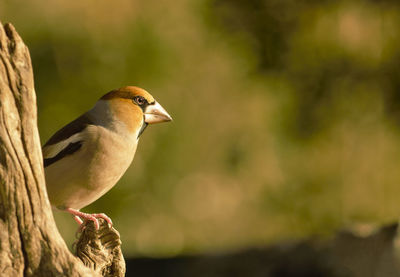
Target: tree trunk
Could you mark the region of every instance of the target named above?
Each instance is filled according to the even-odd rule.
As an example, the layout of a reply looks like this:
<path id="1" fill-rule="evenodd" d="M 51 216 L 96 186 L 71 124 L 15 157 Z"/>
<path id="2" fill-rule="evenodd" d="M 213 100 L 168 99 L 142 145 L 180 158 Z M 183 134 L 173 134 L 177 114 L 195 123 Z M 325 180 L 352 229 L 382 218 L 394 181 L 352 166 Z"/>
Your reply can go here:
<path id="1" fill-rule="evenodd" d="M 81 260 L 72 255 L 65 244 L 56 227 L 47 195 L 44 176 L 43 162 L 37 125 L 37 116 L 36 97 L 34 89 L 32 66 L 28 49 L 12 25 L 0 23 L 0 276 L 102 276 L 84 265 Z M 124 269 L 117 274 L 108 276 L 122 276 Z"/>

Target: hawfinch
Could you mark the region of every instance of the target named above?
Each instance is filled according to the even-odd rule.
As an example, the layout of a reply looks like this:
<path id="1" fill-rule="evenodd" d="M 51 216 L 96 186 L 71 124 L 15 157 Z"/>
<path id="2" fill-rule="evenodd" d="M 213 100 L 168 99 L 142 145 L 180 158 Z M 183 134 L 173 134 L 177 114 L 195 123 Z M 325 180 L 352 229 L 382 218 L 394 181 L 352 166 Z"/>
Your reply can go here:
<path id="1" fill-rule="evenodd" d="M 55 207 L 71 213 L 80 225 L 85 220 L 94 221 L 96 228 L 100 228 L 97 218 L 103 218 L 112 226 L 111 219 L 104 214 L 89 214 L 78 211 L 98 199 L 114 186 L 125 172 L 133 160 L 139 139 L 148 124 L 171 121 L 171 117 L 153 97 L 145 90 L 137 87 L 128 86 L 111 91 L 100 98 L 96 103 L 93 108 L 62 128 L 51 137 L 42 148 L 43 152 L 45 175 L 47 190 L 50 202 Z"/>

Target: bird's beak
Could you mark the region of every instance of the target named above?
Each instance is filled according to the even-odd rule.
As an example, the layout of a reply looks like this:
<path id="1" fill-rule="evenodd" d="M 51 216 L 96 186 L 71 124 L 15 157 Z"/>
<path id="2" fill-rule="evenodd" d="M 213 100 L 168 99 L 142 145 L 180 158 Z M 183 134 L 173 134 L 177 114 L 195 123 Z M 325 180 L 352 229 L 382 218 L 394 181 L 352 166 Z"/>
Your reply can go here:
<path id="1" fill-rule="evenodd" d="M 154 102 L 154 104 L 148 105 L 145 110 L 144 115 L 144 121 L 149 124 L 159 123 L 163 122 L 167 122 L 172 120 L 172 118 L 166 111 L 158 102 Z"/>

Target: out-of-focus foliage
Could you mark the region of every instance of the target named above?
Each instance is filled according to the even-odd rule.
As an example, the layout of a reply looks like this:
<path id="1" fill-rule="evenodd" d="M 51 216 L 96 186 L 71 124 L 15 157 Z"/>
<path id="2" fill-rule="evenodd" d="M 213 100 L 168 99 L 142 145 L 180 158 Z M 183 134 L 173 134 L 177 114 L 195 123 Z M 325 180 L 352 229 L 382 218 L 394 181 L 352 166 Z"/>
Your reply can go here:
<path id="1" fill-rule="evenodd" d="M 384 112 L 390 119 L 400 120 L 400 69 L 398 62 L 400 55 L 397 49 L 400 44 L 397 30 L 399 6 L 389 1 L 363 1 L 359 2 L 345 1 L 332 3 L 328 1 L 296 1 L 292 0 L 276 1 L 255 0 L 251 1 L 241 0 L 216 0 L 214 6 L 220 15 L 222 24 L 231 32 L 243 37 L 256 57 L 258 73 L 265 75 L 278 74 L 292 89 L 293 113 L 289 115 L 288 123 L 293 125 L 287 130 L 296 138 L 309 138 L 335 123 L 337 117 L 335 113 L 337 107 L 342 108 L 336 101 L 341 98 L 350 98 L 347 94 L 351 90 L 352 97 L 361 98 L 370 97 L 375 92 L 382 101 Z"/>
<path id="2" fill-rule="evenodd" d="M 122 236 L 125 255 L 166 255 L 263 244 L 280 239 L 305 236 L 313 233 L 328 234 L 343 226 L 359 222 L 380 222 L 396 219 L 400 211 L 400 62 L 400 5 L 395 1 L 206 0 L 160 0 L 154 1 L 126 0 L 44 1 L 0 0 L 0 21 L 13 23 L 30 48 L 34 68 L 39 111 L 39 128 L 43 143 L 57 129 L 91 107 L 96 99 L 111 89 L 125 85 L 139 85 L 149 90 L 174 118 L 173 123 L 150 126 L 143 135 L 133 165 L 114 189 L 84 211 L 104 212 L 111 216 Z M 60 229 L 71 245 L 76 227 L 70 216 L 55 212 Z"/>

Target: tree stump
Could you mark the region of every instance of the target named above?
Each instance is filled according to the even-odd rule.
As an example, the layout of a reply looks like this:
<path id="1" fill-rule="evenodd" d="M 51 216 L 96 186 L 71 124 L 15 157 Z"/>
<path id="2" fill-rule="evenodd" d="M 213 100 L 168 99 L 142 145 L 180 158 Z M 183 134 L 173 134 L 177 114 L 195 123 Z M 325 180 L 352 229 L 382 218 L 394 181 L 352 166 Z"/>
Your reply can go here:
<path id="1" fill-rule="evenodd" d="M 84 223 L 83 231 L 76 244 L 76 254 L 82 261 L 85 265 L 103 276 L 112 277 L 119 277 L 125 275 L 125 263 L 120 246 L 121 244 L 120 236 L 117 230 L 113 228 L 109 228 L 108 224 L 105 220 L 100 218 L 99 220 L 100 226 L 99 230 L 95 230 L 94 222 L 90 221 Z"/>
<path id="2" fill-rule="evenodd" d="M 0 276 L 100 276 L 104 273 L 108 275 L 103 276 L 123 276 L 124 270 L 117 272 L 112 269 L 106 270 L 107 265 L 113 267 L 117 264 L 121 266 L 123 260 L 118 243 L 109 243 L 115 241 L 115 233 L 111 228 L 107 234 L 114 236 L 114 240 L 105 239 L 105 235 L 101 236 L 92 236 L 90 224 L 82 236 L 80 245 L 84 246 L 86 250 L 80 253 L 87 253 L 87 257 L 82 259 L 84 263 L 70 252 L 66 246 L 56 227 L 47 194 L 45 184 L 42 155 L 37 124 L 37 110 L 32 67 L 29 51 L 12 25 L 0 23 Z M 89 267 L 84 266 L 85 261 L 88 257 L 95 262 Z M 103 251 L 88 251 L 92 246 L 103 249 Z M 96 266 L 96 261 L 113 261 Z M 97 253 L 103 257 L 91 256 Z M 92 269 L 102 268 L 101 275 L 98 270 Z M 107 244 L 101 248 L 102 242 Z M 85 246 L 86 241 L 92 242 Z M 115 271 L 115 275 L 110 274 Z"/>

